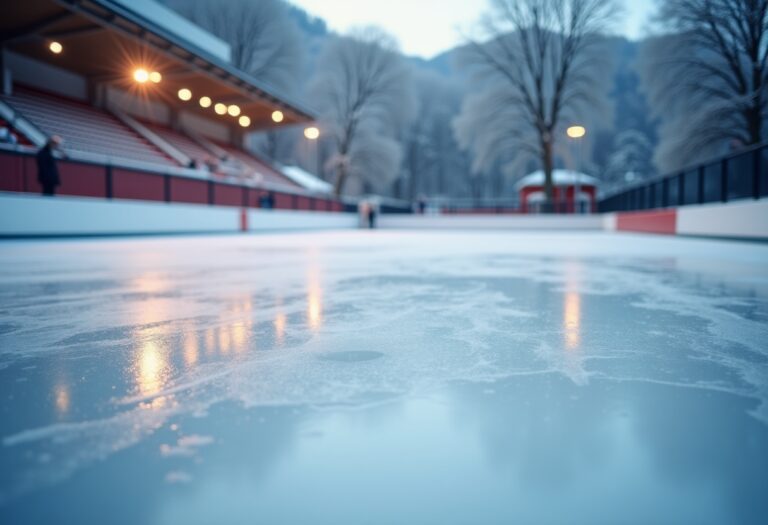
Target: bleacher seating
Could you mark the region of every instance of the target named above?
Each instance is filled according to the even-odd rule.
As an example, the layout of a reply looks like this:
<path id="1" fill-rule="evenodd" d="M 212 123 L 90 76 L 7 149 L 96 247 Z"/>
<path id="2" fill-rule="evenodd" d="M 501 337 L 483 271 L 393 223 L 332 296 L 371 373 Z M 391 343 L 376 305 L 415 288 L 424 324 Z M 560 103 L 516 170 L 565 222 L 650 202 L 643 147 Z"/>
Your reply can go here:
<path id="1" fill-rule="evenodd" d="M 153 145 L 111 115 L 82 102 L 17 86 L 12 96 L 2 96 L 3 100 L 47 135 L 58 135 L 63 138 L 65 151 L 89 153 L 130 161 L 137 161 L 168 166 L 178 164 Z"/>
<path id="2" fill-rule="evenodd" d="M 32 142 L 23 134 L 18 130 L 16 129 L 6 121 L 0 117 L 0 128 L 7 128 L 12 134 L 16 139 L 18 145 L 31 146 Z"/>
<path id="3" fill-rule="evenodd" d="M 189 137 L 168 127 L 141 120 L 142 125 L 176 149 L 191 159 L 195 160 L 201 166 L 209 159 L 215 156 L 199 144 Z"/>
<path id="4" fill-rule="evenodd" d="M 220 143 L 215 144 L 225 151 L 232 159 L 237 161 L 246 167 L 246 169 L 252 172 L 262 181 L 274 185 L 282 186 L 293 189 L 300 189 L 300 186 L 293 181 L 265 162 L 250 154 L 226 144 Z"/>

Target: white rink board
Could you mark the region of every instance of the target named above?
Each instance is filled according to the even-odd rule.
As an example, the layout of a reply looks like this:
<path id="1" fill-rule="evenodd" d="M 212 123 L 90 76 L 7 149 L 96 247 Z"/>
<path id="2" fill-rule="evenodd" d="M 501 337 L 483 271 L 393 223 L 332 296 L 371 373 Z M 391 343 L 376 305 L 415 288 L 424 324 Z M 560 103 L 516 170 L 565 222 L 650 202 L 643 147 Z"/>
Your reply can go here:
<path id="1" fill-rule="evenodd" d="M 241 208 L 189 204 L 120 200 L 107 200 L 59 196 L 53 198 L 25 195 L 3 194 L 0 198 L 0 236 L 122 235 L 131 234 L 185 233 L 221 233 L 241 231 Z M 309 212 L 282 210 L 263 211 L 259 210 L 248 210 L 248 231 L 265 231 L 307 229 L 354 228 L 357 224 L 356 214 L 323 212 Z"/>
<path id="2" fill-rule="evenodd" d="M 424 215 L 395 214 L 379 216 L 378 226 L 383 229 L 478 229 L 501 230 L 603 230 L 603 223 L 600 215 L 481 215 Z"/>
<path id="3" fill-rule="evenodd" d="M 714 236 L 745 238 L 768 238 L 768 198 L 758 201 L 745 201 L 722 204 L 720 203 L 682 207 L 677 209 L 677 234 L 682 235 Z"/>

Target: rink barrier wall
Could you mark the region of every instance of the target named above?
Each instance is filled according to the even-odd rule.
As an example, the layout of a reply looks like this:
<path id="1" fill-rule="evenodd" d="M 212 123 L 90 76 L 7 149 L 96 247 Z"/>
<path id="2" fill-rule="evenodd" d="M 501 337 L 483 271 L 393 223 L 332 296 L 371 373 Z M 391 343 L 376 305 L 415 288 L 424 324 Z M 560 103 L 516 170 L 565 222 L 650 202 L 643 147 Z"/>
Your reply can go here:
<path id="1" fill-rule="evenodd" d="M 671 235 L 676 234 L 677 215 L 677 211 L 673 209 L 668 209 L 664 210 L 656 210 L 645 212 L 628 212 L 616 214 L 616 229 L 620 231 L 631 231 Z"/>
<path id="2" fill-rule="evenodd" d="M 52 198 L 29 194 L 0 192 L 0 236 L 11 237 L 148 234 L 169 233 L 204 233 L 328 229 L 351 229 L 360 226 L 357 213 L 237 207 L 230 205 L 215 205 L 60 196 Z M 722 204 L 709 204 L 672 209 L 610 213 L 599 215 L 439 215 L 385 214 L 378 217 L 378 227 L 385 229 L 405 229 L 444 230 L 451 229 L 612 231 L 761 240 L 768 240 L 768 198 L 758 201 L 740 201 Z"/>
<path id="3" fill-rule="evenodd" d="M 743 201 L 724 204 L 712 204 L 696 206 L 687 206 L 678 210 L 677 225 L 677 234 L 684 235 L 742 238 L 763 239 L 768 239 L 768 199 L 763 199 L 759 201 Z"/>
<path id="4" fill-rule="evenodd" d="M 768 199 L 761 199 L 687 206 L 660 210 L 608 213 L 603 215 L 603 228 L 608 231 L 618 231 L 692 236 L 715 237 L 742 239 L 768 240 Z"/>
<path id="5" fill-rule="evenodd" d="M 447 215 L 387 214 L 381 216 L 378 222 L 379 227 L 385 229 L 484 229 L 556 230 L 603 230 L 602 218 L 598 215 L 497 215 L 493 214 L 459 215 L 455 214 Z"/>
<path id="6" fill-rule="evenodd" d="M 61 196 L 52 198 L 25 194 L 0 193 L 0 237 L 37 237 L 105 235 L 133 235 L 175 233 L 226 233 L 267 231 L 338 229 L 355 228 L 358 224 L 357 215 L 353 213 L 271 209 L 251 209 L 225 206 L 122 200 L 108 200 Z"/>

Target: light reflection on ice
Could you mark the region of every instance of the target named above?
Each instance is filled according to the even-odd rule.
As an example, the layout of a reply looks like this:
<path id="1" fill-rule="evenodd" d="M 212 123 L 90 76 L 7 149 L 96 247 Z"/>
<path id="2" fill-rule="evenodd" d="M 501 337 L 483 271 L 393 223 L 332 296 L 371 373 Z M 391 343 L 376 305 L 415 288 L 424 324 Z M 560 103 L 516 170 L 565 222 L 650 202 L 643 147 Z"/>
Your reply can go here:
<path id="1" fill-rule="evenodd" d="M 319 269 L 313 264 L 308 271 L 307 284 L 307 320 L 310 327 L 313 331 L 317 331 L 320 327 L 322 323 L 322 292 L 320 284 Z"/>
<path id="2" fill-rule="evenodd" d="M 54 390 L 55 402 L 56 409 L 59 415 L 65 415 L 69 411 L 70 407 L 70 402 L 69 385 L 63 383 L 55 386 Z"/>
<path id="3" fill-rule="evenodd" d="M 184 334 L 184 360 L 188 368 L 194 368 L 198 360 L 198 354 L 199 350 L 198 341 L 198 333 L 191 329 Z"/>
<path id="4" fill-rule="evenodd" d="M 574 350 L 578 348 L 580 340 L 581 320 L 581 301 L 579 289 L 580 283 L 581 265 L 577 262 L 570 260 L 566 267 L 565 279 L 564 310 L 563 328 L 565 336 L 565 341 L 567 349 Z"/>
<path id="5" fill-rule="evenodd" d="M 277 312 L 275 316 L 274 323 L 277 344 L 280 346 L 282 345 L 284 340 L 287 322 L 287 315 L 283 312 Z"/>
<path id="6" fill-rule="evenodd" d="M 171 373 L 165 354 L 160 349 L 156 343 L 152 341 L 148 341 L 142 345 L 138 353 L 136 364 L 134 368 L 138 393 L 144 397 L 150 398 L 164 389 L 170 377 Z"/>

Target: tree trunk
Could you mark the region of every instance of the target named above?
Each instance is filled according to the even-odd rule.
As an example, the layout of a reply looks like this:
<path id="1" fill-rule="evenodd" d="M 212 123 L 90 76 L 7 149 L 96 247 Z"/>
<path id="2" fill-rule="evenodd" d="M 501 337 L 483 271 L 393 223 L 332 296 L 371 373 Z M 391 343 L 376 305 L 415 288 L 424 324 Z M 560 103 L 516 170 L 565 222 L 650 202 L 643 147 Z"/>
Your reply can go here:
<path id="1" fill-rule="evenodd" d="M 762 113 L 759 106 L 753 106 L 747 110 L 746 118 L 750 143 L 746 145 L 755 145 L 761 143 L 763 139 L 762 136 Z"/>
<path id="2" fill-rule="evenodd" d="M 545 139 L 542 145 L 542 160 L 544 175 L 544 188 L 545 200 L 543 204 L 542 211 L 545 213 L 553 213 L 555 210 L 554 194 L 553 173 L 554 168 L 553 147 L 551 140 Z"/>
<path id="3" fill-rule="evenodd" d="M 348 175 L 347 167 L 342 163 L 338 168 L 337 177 L 334 186 L 334 194 L 336 198 L 340 198 Z"/>

